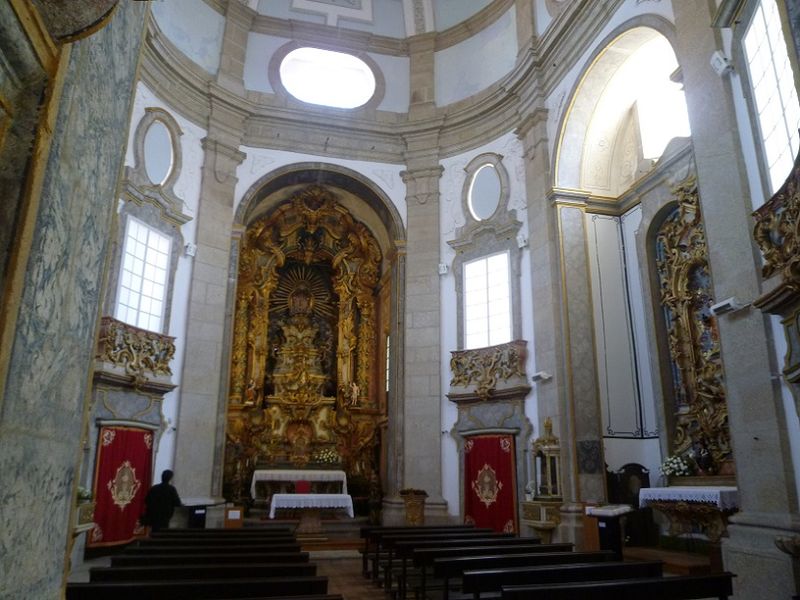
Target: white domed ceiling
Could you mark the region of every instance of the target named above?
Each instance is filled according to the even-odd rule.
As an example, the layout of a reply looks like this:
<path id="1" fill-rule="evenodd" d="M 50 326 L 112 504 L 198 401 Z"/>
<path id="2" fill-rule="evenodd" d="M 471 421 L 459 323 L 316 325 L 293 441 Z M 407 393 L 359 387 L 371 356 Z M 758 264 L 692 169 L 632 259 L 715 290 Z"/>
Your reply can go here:
<path id="1" fill-rule="evenodd" d="M 430 31 L 443 31 L 468 19 L 490 4 L 491 0 L 248 0 L 248 5 L 262 15 L 275 18 L 295 20 L 359 30 L 390 37 L 403 38 Z"/>

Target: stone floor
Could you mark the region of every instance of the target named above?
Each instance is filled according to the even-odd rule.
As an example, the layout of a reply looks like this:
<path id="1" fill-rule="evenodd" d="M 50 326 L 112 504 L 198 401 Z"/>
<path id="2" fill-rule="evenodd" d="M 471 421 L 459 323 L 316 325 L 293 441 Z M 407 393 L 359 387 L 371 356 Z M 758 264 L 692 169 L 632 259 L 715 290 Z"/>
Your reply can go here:
<path id="1" fill-rule="evenodd" d="M 318 565 L 318 574 L 327 576 L 329 580 L 328 592 L 332 594 L 340 594 L 347 600 L 373 600 L 384 597 L 383 591 L 373 585 L 371 581 L 364 578 L 361 573 L 361 559 L 359 553 L 351 552 L 334 552 L 312 552 L 310 559 Z"/>

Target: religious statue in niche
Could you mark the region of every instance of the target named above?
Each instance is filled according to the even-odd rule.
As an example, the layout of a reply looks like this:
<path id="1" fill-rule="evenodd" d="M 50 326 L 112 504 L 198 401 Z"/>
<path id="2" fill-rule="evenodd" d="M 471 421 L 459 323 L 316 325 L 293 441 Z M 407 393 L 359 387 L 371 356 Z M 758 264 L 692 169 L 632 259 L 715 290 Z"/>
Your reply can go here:
<path id="1" fill-rule="evenodd" d="M 391 294 L 380 294 L 381 251 L 372 233 L 346 210 L 327 189 L 309 185 L 269 214 L 248 225 L 241 247 L 234 325 L 224 484 L 227 496 L 245 498 L 253 468 L 289 466 L 315 468 L 338 467 L 368 480 L 377 467 L 378 426 L 386 420 L 376 402 L 380 366 L 377 360 L 377 319 L 389 306 L 381 306 L 380 298 L 390 298 Z"/>

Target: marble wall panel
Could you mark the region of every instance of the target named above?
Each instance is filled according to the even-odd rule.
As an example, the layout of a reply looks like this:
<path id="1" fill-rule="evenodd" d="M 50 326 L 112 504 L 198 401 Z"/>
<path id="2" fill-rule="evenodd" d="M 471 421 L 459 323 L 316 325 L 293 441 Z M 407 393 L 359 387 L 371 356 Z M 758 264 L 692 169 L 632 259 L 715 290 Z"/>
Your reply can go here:
<path id="1" fill-rule="evenodd" d="M 83 409 L 89 382 L 88 371 L 94 351 L 95 328 L 112 217 L 116 205 L 115 190 L 122 163 L 132 89 L 147 4 L 129 2 L 121 3 L 109 26 L 73 46 L 45 173 L 41 199 L 16 328 L 0 426 L 0 554 L 14 563 L 3 570 L 0 598 L 34 598 L 42 600 L 61 598 L 61 577 L 70 527 L 68 521 L 81 434 Z"/>

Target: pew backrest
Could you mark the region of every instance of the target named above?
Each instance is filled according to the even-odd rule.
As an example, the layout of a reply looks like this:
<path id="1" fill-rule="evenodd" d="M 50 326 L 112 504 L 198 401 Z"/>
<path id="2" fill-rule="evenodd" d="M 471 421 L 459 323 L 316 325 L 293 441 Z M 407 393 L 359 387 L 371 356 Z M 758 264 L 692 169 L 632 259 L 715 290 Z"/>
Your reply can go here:
<path id="1" fill-rule="evenodd" d="M 563 564 L 531 567 L 512 567 L 463 571 L 461 590 L 466 594 L 478 594 L 501 591 L 502 586 L 573 582 L 615 579 L 661 577 L 663 573 L 663 561 L 658 561 L 617 562 Z"/>
<path id="2" fill-rule="evenodd" d="M 309 552 L 299 552 L 260 553 L 231 553 L 225 552 L 217 554 L 162 554 L 154 553 L 132 554 L 119 554 L 111 557 L 111 566 L 136 566 L 159 565 L 204 564 L 241 564 L 264 563 L 309 563 Z"/>
<path id="3" fill-rule="evenodd" d="M 502 586 L 502 600 L 636 600 L 644 598 L 648 600 L 690 600 L 704 598 L 716 598 L 724 600 L 733 594 L 731 572 L 712 575 L 682 576 L 605 581 L 597 581 L 563 584 L 550 584 L 515 586 Z"/>
<path id="4" fill-rule="evenodd" d="M 591 562 L 610 562 L 615 560 L 615 553 L 611 551 L 565 552 L 519 552 L 518 550 L 512 553 L 504 554 L 486 552 L 478 555 L 464 556 L 436 557 L 433 562 L 433 572 L 435 577 L 459 577 L 464 571 L 482 569 L 510 567 L 526 567 L 559 564 L 584 563 Z"/>

